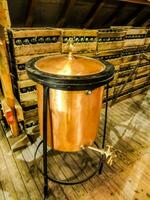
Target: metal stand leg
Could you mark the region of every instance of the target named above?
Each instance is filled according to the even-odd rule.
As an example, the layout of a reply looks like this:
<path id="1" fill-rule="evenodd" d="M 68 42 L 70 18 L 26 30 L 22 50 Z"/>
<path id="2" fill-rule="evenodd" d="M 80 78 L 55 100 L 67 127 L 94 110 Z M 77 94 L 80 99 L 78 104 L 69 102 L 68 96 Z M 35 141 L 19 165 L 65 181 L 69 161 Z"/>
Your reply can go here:
<path id="1" fill-rule="evenodd" d="M 106 92 L 106 98 L 105 113 L 105 117 L 104 126 L 104 130 L 102 142 L 102 148 L 106 147 L 105 146 L 106 133 L 107 123 L 107 119 L 108 107 L 108 103 L 109 89 L 109 83 L 107 83 Z M 100 160 L 99 167 L 99 174 L 103 173 L 102 172 L 104 163 L 105 157 L 103 154 Z"/>
<path id="2" fill-rule="evenodd" d="M 44 198 L 45 200 L 48 194 L 48 182 L 47 167 L 47 101 L 48 97 L 49 89 L 48 87 L 43 86 L 43 167 L 44 173 L 43 171 L 44 175 Z"/>

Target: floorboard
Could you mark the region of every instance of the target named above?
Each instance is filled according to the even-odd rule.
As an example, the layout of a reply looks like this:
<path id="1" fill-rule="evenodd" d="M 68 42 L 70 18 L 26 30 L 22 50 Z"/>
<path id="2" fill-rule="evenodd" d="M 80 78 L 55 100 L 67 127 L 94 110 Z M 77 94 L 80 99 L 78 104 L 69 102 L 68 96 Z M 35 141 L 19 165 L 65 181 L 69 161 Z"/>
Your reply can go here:
<path id="1" fill-rule="evenodd" d="M 52 200 L 149 200 L 150 198 L 150 149 L 150 90 L 140 95 L 125 100 L 114 105 L 109 108 L 107 135 L 106 144 L 112 145 L 119 153 L 112 166 L 105 164 L 102 175 L 96 175 L 86 182 L 78 185 L 66 186 L 57 184 L 49 181 L 49 187 L 51 190 L 48 200 Z M 41 174 L 34 165 L 34 153 L 37 146 L 41 139 L 37 138 L 36 142 L 22 150 L 12 153 L 10 148 L 9 141 L 11 135 L 1 125 L 0 130 L 0 200 L 43 200 L 43 178 Z M 74 154 L 53 153 L 49 150 L 48 163 L 48 169 L 50 176 L 56 176 L 62 180 L 74 176 L 77 181 L 87 176 L 92 173 L 99 161 L 99 154 L 88 149 Z M 96 141 L 100 148 L 101 144 L 104 121 L 104 108 L 101 115 L 99 134 Z M 42 168 L 42 145 L 37 154 L 37 159 L 38 167 Z M 87 167 L 83 172 L 82 169 L 86 158 L 87 160 Z M 82 174 L 78 172 L 82 170 Z"/>

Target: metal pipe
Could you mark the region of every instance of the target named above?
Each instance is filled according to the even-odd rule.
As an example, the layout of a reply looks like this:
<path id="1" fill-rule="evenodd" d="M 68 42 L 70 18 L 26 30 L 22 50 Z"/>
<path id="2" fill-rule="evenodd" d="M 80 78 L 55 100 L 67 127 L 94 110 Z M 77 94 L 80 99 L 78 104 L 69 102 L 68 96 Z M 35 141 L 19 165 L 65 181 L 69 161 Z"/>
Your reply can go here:
<path id="1" fill-rule="evenodd" d="M 44 199 L 46 199 L 48 192 L 48 182 L 47 167 L 47 99 L 49 88 L 44 86 L 43 87 L 43 161 L 44 177 Z"/>
<path id="2" fill-rule="evenodd" d="M 104 126 L 104 130 L 102 143 L 102 147 L 104 150 L 105 145 L 106 133 L 107 123 L 107 119 L 108 107 L 108 103 L 109 89 L 109 83 L 107 83 L 106 92 L 106 98 L 105 113 L 105 117 Z M 103 173 L 102 172 L 103 166 L 103 162 L 102 161 L 104 160 L 104 156 L 102 154 L 102 159 L 101 157 L 100 162 L 99 166 L 100 164 L 99 170 L 99 174 Z"/>
<path id="3" fill-rule="evenodd" d="M 90 149 L 94 151 L 98 152 L 103 155 L 104 153 L 105 155 L 105 150 L 103 149 L 99 149 L 89 146 L 88 145 L 88 149 Z"/>

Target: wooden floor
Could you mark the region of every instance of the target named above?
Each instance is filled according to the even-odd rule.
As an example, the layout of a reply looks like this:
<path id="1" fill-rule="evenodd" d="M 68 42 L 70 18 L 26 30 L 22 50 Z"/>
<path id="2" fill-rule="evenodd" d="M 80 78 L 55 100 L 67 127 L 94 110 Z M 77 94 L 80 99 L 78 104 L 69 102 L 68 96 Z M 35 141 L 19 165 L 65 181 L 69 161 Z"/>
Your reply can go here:
<path id="1" fill-rule="evenodd" d="M 49 187 L 52 191 L 48 199 L 53 200 L 146 200 L 150 199 L 150 91 L 140 95 L 139 95 L 116 104 L 113 107 L 109 108 L 109 112 L 107 136 L 107 144 L 111 144 L 117 149 L 121 151 L 119 154 L 112 167 L 105 165 L 104 170 L 102 175 L 97 175 L 86 182 L 78 185 L 68 186 L 60 185 L 49 181 Z M 43 191 L 43 180 L 42 176 L 36 168 L 33 168 L 33 157 L 36 147 L 40 140 L 40 138 L 33 144 L 22 150 L 12 153 L 9 144 L 10 132 L 7 132 L 7 137 L 5 136 L 3 128 L 1 126 L 0 137 L 0 200 L 6 199 L 17 200 L 35 200 L 33 199 L 41 200 Z M 98 155 L 88 149 L 87 154 L 83 152 L 67 155 L 56 153 L 49 157 L 49 172 L 52 176 L 57 175 L 58 178 L 63 179 L 66 177 L 73 176 L 82 169 L 84 165 L 85 157 L 91 158 L 91 162 L 98 162 Z M 91 167 L 88 162 L 87 169 L 82 173 L 80 173 L 76 179 L 80 179 L 91 173 L 94 168 L 94 163 Z M 37 156 L 38 164 L 39 168 L 41 165 L 42 151 L 40 147 Z M 101 121 L 103 122 L 104 115 L 102 112 Z M 97 140 L 98 141 L 102 140 L 100 135 Z M 101 123 L 101 127 L 103 127 L 103 123 Z M 100 133 L 102 132 L 100 127 Z"/>

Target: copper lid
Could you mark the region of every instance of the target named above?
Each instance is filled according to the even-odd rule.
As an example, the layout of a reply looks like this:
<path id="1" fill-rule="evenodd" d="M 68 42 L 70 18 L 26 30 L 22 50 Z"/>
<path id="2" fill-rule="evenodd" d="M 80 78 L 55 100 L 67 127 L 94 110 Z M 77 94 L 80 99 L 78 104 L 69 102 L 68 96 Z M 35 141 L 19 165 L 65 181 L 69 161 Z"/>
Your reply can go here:
<path id="1" fill-rule="evenodd" d="M 72 55 L 73 43 L 73 39 L 70 39 L 68 45 L 68 50 L 69 54 L 67 55 L 61 55 L 44 57 L 40 57 L 34 58 L 27 63 L 26 65 L 26 69 L 30 78 L 39 83 L 49 87 L 52 88 L 66 90 L 82 90 L 93 89 L 103 85 L 111 81 L 112 80 L 114 72 L 114 67 L 110 64 L 107 62 L 103 60 L 98 60 L 86 57 L 80 56 L 74 56 Z"/>
<path id="2" fill-rule="evenodd" d="M 39 60 L 35 63 L 35 68 L 36 68 L 40 71 L 56 75 L 75 76 L 80 76 L 93 75 L 101 72 L 105 69 L 105 65 L 101 62 L 95 59 L 85 57 L 81 56 L 63 55 L 59 55 L 55 56 L 50 56 L 43 58 Z"/>

